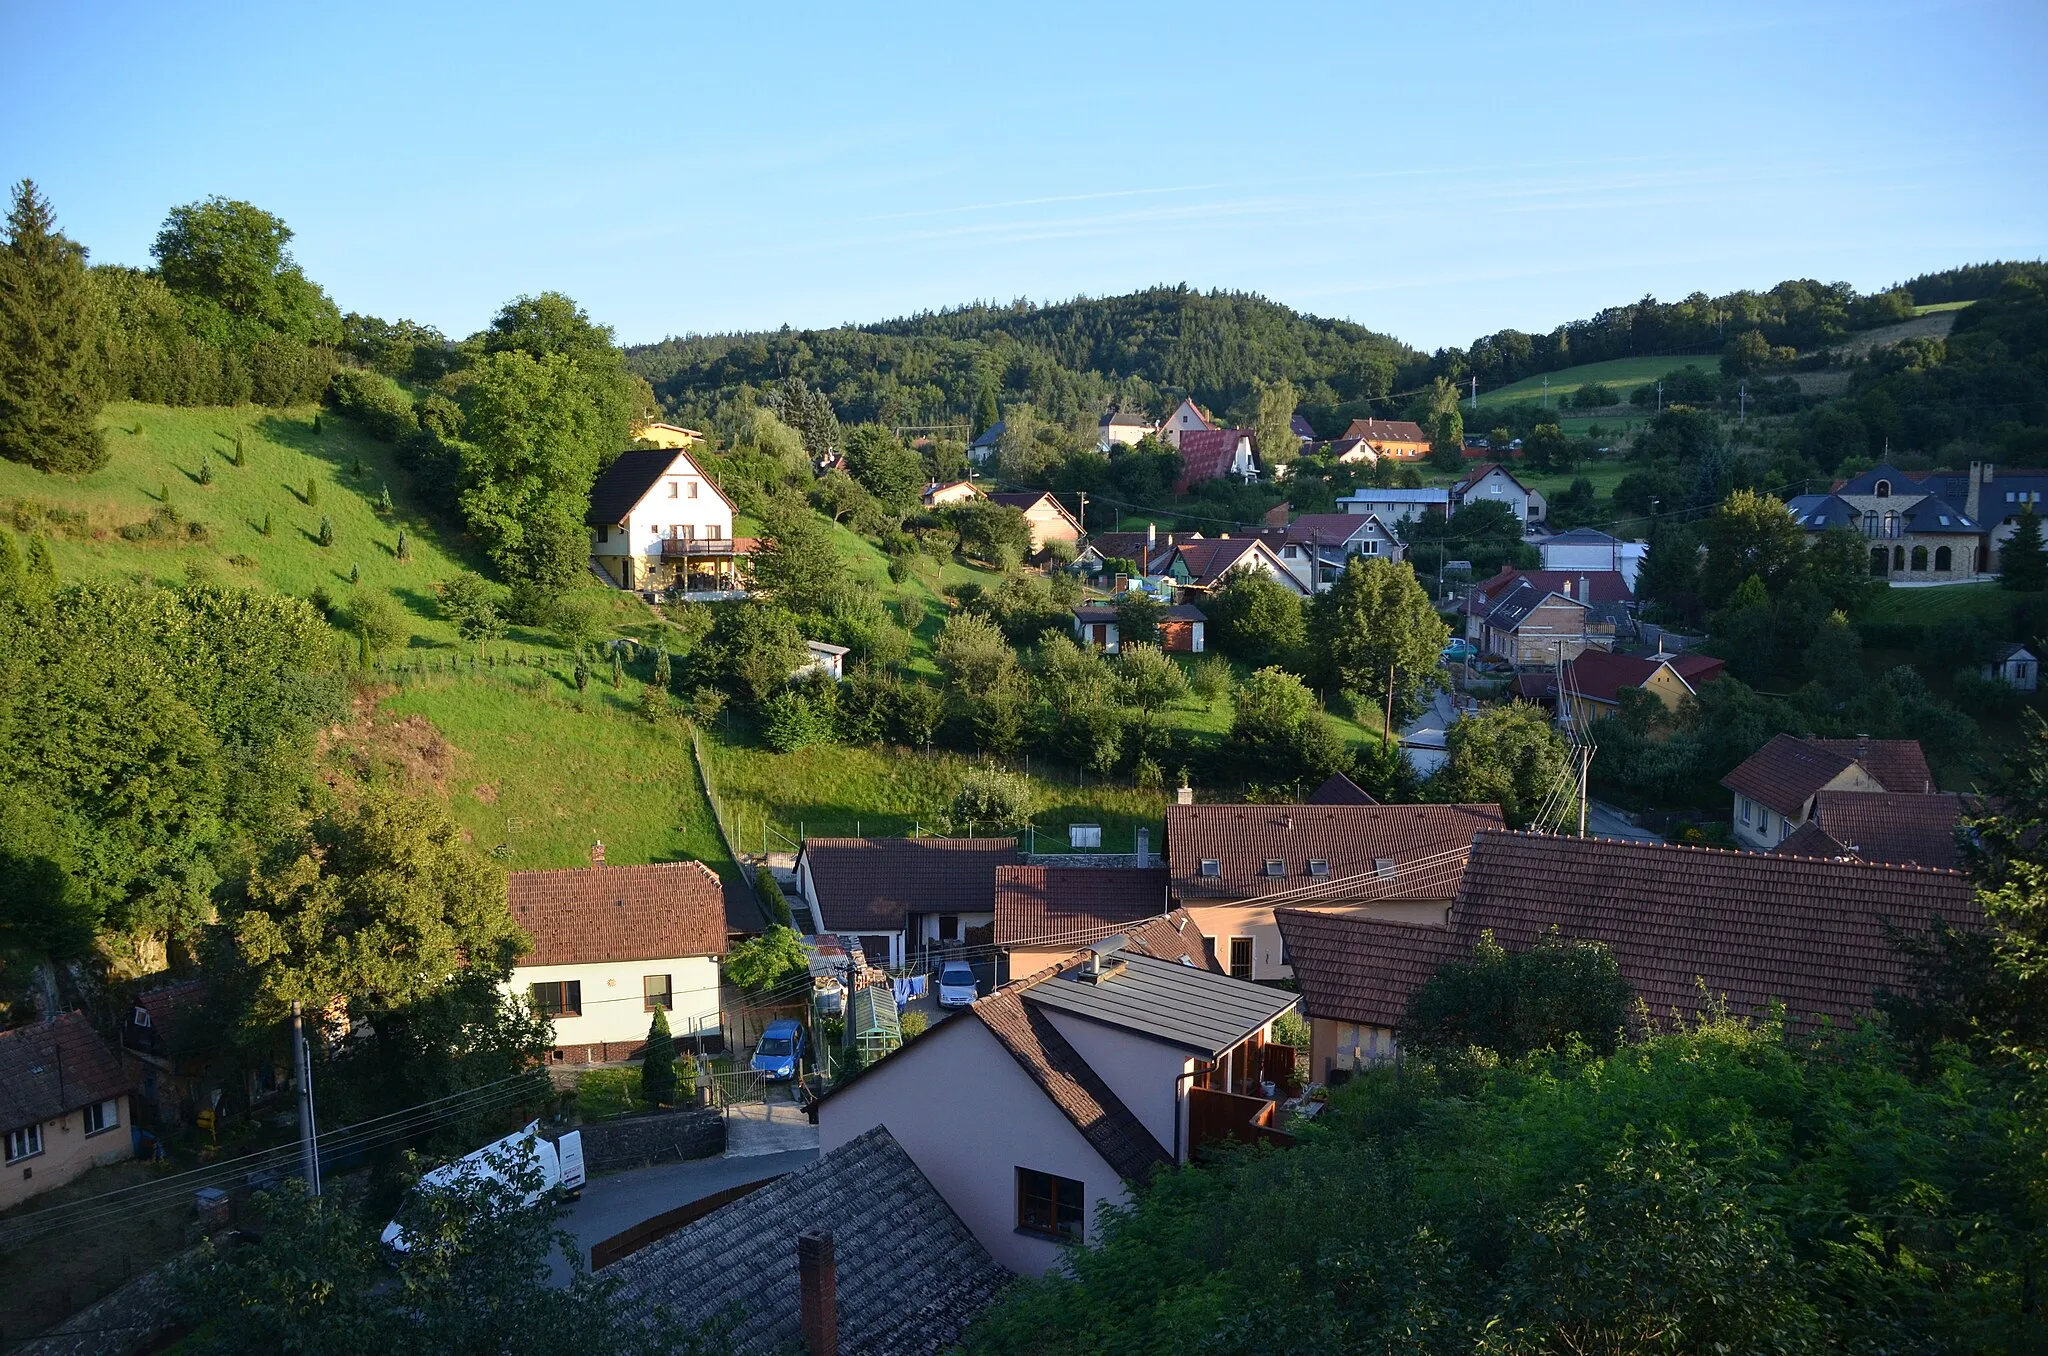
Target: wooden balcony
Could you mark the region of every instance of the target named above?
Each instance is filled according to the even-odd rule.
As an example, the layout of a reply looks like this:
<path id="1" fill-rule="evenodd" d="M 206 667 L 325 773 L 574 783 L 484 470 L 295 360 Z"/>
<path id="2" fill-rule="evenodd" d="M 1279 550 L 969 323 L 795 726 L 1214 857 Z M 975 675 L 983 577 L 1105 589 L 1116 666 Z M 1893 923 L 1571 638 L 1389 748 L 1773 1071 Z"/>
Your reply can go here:
<path id="1" fill-rule="evenodd" d="M 1191 1155 L 1206 1145 L 1226 1141 L 1245 1143 L 1269 1143 L 1279 1147 L 1292 1147 L 1294 1137 L 1275 1125 L 1277 1105 L 1274 1099 L 1196 1087 L 1189 1091 L 1189 1143 Z"/>
<path id="2" fill-rule="evenodd" d="M 731 538 L 686 538 L 669 536 L 660 539 L 660 554 L 666 559 L 701 558 L 719 558 L 730 557 L 735 554 L 735 540 Z"/>

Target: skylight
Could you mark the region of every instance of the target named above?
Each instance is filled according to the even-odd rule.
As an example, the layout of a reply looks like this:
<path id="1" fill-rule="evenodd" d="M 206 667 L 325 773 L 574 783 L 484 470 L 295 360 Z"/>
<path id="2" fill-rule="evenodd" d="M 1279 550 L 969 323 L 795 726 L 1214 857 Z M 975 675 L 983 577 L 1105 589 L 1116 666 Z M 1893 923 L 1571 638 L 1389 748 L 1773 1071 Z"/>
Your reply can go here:
<path id="1" fill-rule="evenodd" d="M 1199 866 L 1199 874 L 1204 877 L 1216 877 L 1220 875 L 1220 863 L 1218 859 L 1201 859 Z"/>
<path id="2" fill-rule="evenodd" d="M 1285 862 L 1281 859 L 1266 859 L 1264 865 L 1265 874 L 1270 877 L 1283 877 L 1286 873 Z"/>
<path id="3" fill-rule="evenodd" d="M 1330 875 L 1330 866 L 1328 861 L 1324 859 L 1311 859 L 1308 863 L 1308 871 L 1311 876 L 1324 877 Z"/>

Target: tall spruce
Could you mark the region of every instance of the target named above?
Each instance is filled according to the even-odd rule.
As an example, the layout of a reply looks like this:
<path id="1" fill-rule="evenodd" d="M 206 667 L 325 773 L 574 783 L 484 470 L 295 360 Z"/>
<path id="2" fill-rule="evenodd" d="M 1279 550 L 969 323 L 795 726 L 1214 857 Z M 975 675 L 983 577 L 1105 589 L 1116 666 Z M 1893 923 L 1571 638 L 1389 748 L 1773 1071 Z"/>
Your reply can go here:
<path id="1" fill-rule="evenodd" d="M 2048 548 L 2044 548 L 2042 524 L 2038 516 L 2030 510 L 2021 514 L 2013 535 L 2000 550 L 2000 584 L 2009 589 L 2038 593 L 2048 588 Z"/>
<path id="2" fill-rule="evenodd" d="M 650 1105 L 673 1105 L 676 1089 L 675 1048 L 665 1008 L 656 1007 L 646 1041 L 642 1069 L 642 1096 Z"/>
<path id="3" fill-rule="evenodd" d="M 0 456 L 52 472 L 83 473 L 104 467 L 110 455 L 95 424 L 102 404 L 88 363 L 94 321 L 84 248 L 56 231 L 49 203 L 26 178 L 16 186 L 4 247 L 0 247 Z"/>
<path id="4" fill-rule="evenodd" d="M 19 590 L 23 575 L 23 564 L 20 553 L 11 534 L 0 528 L 0 598 L 11 596 Z"/>

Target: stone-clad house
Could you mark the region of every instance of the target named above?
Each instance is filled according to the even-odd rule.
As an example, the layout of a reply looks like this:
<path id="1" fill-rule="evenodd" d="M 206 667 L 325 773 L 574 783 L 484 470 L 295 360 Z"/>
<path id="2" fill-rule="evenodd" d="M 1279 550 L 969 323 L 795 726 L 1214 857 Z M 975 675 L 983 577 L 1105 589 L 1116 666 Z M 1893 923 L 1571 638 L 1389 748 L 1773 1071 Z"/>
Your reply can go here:
<path id="1" fill-rule="evenodd" d="M 1987 527 L 1973 510 L 1951 502 L 1942 491 L 1952 488 L 1945 484 L 1938 490 L 1888 465 L 1881 465 L 1845 482 L 1828 494 L 1800 495 L 1789 501 L 1786 508 L 1810 538 L 1832 528 L 1845 527 L 1866 538 L 1870 576 L 1890 580 L 1924 581 L 1969 579 L 1988 566 Z M 1981 492 L 1982 464 L 1976 471 Z"/>

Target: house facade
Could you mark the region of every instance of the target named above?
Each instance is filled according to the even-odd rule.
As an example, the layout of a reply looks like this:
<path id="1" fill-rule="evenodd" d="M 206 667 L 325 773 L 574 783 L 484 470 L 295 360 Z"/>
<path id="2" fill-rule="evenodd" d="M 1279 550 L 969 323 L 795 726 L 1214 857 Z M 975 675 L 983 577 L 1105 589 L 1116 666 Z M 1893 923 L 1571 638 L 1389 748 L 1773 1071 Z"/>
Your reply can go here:
<path id="1" fill-rule="evenodd" d="M 1255 535 L 1179 542 L 1161 560 L 1159 572 L 1184 590 L 1205 593 L 1221 586 L 1233 571 L 1241 569 L 1264 571 L 1297 594 L 1306 595 L 1307 589 L 1272 549 Z"/>
<path id="2" fill-rule="evenodd" d="M 1547 518 L 1547 502 L 1540 493 L 1525 486 L 1504 467 L 1495 462 L 1475 468 L 1450 490 L 1450 502 L 1453 511 L 1470 503 L 1493 502 L 1504 504 L 1514 515 L 1517 521 L 1529 525 L 1541 524 Z"/>
<path id="3" fill-rule="evenodd" d="M 1419 425 L 1411 421 L 1384 420 L 1363 418 L 1353 420 L 1342 436 L 1343 440 L 1356 439 L 1373 453 L 1372 459 L 1387 458 L 1398 461 L 1414 461 L 1426 457 L 1430 450 L 1429 436 Z"/>
<path id="4" fill-rule="evenodd" d="M 737 542 L 733 535 L 734 506 L 718 487 L 700 471 L 686 450 L 662 448 L 625 451 L 599 478 L 592 490 L 586 524 L 592 529 L 591 563 L 606 580 L 623 589 L 689 588 L 728 589 L 739 587 L 750 542 Z"/>
<path id="5" fill-rule="evenodd" d="M 1004 421 L 998 420 L 971 441 L 966 454 L 974 466 L 983 466 L 998 453 L 1005 428 Z"/>
<path id="6" fill-rule="evenodd" d="M 1394 531 L 1377 517 L 1370 514 L 1302 514 L 1284 527 L 1260 529 L 1259 538 L 1274 550 L 1302 590 L 1320 592 L 1331 587 L 1352 556 L 1384 558 L 1397 563 L 1406 557 L 1406 548 Z"/>
<path id="7" fill-rule="evenodd" d="M 2032 692 L 2038 689 L 2039 677 L 2039 659 L 2023 645 L 2008 643 L 1997 647 L 1990 661 L 1982 667 L 1981 673 L 1984 678 L 2003 682 L 2018 692 Z"/>
<path id="8" fill-rule="evenodd" d="M 921 501 L 926 508 L 938 508 L 960 504 L 984 497 L 982 491 L 972 481 L 961 480 L 943 484 L 935 483 L 927 487 L 921 495 Z"/>
<path id="9" fill-rule="evenodd" d="M 1206 616 L 1200 609 L 1190 604 L 1175 604 L 1165 609 L 1159 624 L 1159 645 L 1162 650 L 1175 653 L 1202 653 L 1206 651 Z M 1117 609 L 1107 603 L 1084 603 L 1073 608 L 1073 633 L 1076 640 L 1111 655 L 1121 652 L 1121 641 Z"/>
<path id="10" fill-rule="evenodd" d="M 133 1083 L 115 1053 L 102 1041 L 82 1012 L 72 1012 L 0 1034 L 0 1143 L 4 1143 L 4 1171 L 0 1171 L 0 1209 L 9 1208 L 78 1178 L 90 1169 L 132 1156 L 130 1091 Z"/>
<path id="11" fill-rule="evenodd" d="M 1628 655 L 1586 648 L 1565 665 L 1563 681 L 1556 692 L 1559 720 L 1572 722 L 1582 731 L 1620 710 L 1620 692 L 1625 688 L 1638 688 L 1656 698 L 1666 711 L 1676 713 L 1685 699 L 1698 696 L 1699 689 L 1725 675 L 1726 661 L 1697 653 Z M 1659 743 L 1670 737 L 1668 729 L 1652 730 L 1650 737 Z"/>
<path id="12" fill-rule="evenodd" d="M 1929 794 L 1936 788 L 1919 742 L 1910 740 L 1840 740 L 1804 739 L 1780 733 L 1733 770 L 1720 784 L 1733 794 L 1732 828 L 1737 843 L 1754 851 L 1771 851 L 1793 835 L 1812 815 L 1816 796 L 1823 791 L 1882 792 Z"/>
<path id="13" fill-rule="evenodd" d="M 716 873 L 699 861 L 663 864 L 513 872 L 507 879 L 510 914 L 534 944 L 506 981 L 508 993 L 523 997 L 554 1022 L 554 1062 L 601 1064 L 640 1055 L 655 1010 L 666 1010 L 676 1038 L 722 1039 L 718 965 L 728 941 L 724 888 Z"/>
<path id="14" fill-rule="evenodd" d="M 1840 484 L 1829 494 L 1795 496 L 1786 509 L 1811 539 L 1832 528 L 1846 528 L 1865 538 L 1869 573 L 1874 578 L 1911 581 L 1965 580 L 1990 567 L 1989 532 L 1985 522 L 1913 477 L 1888 465 L 1881 465 Z M 1975 485 L 1965 486 L 1965 503 L 1973 487 L 1982 501 L 1982 467 L 1979 463 Z"/>
<path id="15" fill-rule="evenodd" d="M 1023 516 L 1030 531 L 1031 551 L 1035 555 L 1054 541 L 1063 542 L 1077 550 L 1081 535 L 1080 521 L 1051 492 L 1000 492 L 986 496 L 993 502 L 1018 510 Z"/>
<path id="16" fill-rule="evenodd" d="M 1161 438 L 1178 449 L 1182 447 L 1181 438 L 1188 433 L 1214 430 L 1215 426 L 1204 411 L 1189 398 L 1184 398 L 1160 425 L 1157 432 Z"/>
<path id="17" fill-rule="evenodd" d="M 1571 595 L 1569 580 L 1559 591 L 1522 579 L 1490 605 L 1469 629 L 1480 650 L 1520 668 L 1562 665 L 1590 648 L 1611 649 L 1614 642 L 1616 623 L 1596 616 L 1593 607 Z"/>
<path id="18" fill-rule="evenodd" d="M 1106 412 L 1101 418 L 1098 428 L 1098 449 L 1106 454 L 1116 447 L 1135 445 L 1146 437 L 1160 434 L 1161 426 L 1142 411 L 1117 409 Z"/>
<path id="19" fill-rule="evenodd" d="M 1176 484 L 1175 494 L 1185 494 L 1190 487 L 1215 479 L 1231 478 L 1247 484 L 1259 477 L 1260 465 L 1252 432 L 1241 429 L 1213 429 L 1209 430 L 1191 430 L 1181 435 L 1177 445 L 1182 456 L 1183 470 Z"/>
<path id="20" fill-rule="evenodd" d="M 929 838 L 806 838 L 797 856 L 797 892 L 813 913 L 814 931 L 855 937 L 872 964 L 884 968 L 905 966 L 915 951 L 951 944 L 989 945 L 993 934 L 996 867 L 1016 862 L 1017 844 L 1013 837 L 967 839 Z"/>
<path id="21" fill-rule="evenodd" d="M 1620 575 L 1632 591 L 1649 548 L 1646 542 L 1621 540 L 1592 528 L 1578 528 L 1543 538 L 1536 543 L 1544 570 L 1574 574 L 1612 572 Z"/>
<path id="22" fill-rule="evenodd" d="M 1442 518 L 1449 512 L 1449 490 L 1441 488 L 1396 489 L 1365 488 L 1336 500 L 1343 513 L 1357 515 L 1373 515 L 1389 526 L 1418 519 L 1430 513 Z"/>

